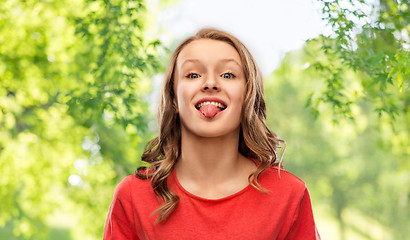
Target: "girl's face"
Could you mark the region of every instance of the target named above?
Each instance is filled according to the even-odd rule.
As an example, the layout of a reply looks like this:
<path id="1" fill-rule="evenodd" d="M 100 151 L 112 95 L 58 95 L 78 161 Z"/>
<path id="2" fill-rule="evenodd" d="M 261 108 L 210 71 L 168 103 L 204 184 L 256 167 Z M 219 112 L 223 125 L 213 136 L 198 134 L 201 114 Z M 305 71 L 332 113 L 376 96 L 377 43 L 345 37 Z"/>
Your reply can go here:
<path id="1" fill-rule="evenodd" d="M 177 108 L 181 121 L 181 131 L 203 137 L 214 137 L 223 136 L 234 132 L 239 134 L 239 129 L 241 118 L 241 114 L 244 99 L 246 92 L 246 82 L 240 57 L 235 48 L 225 42 L 221 41 L 206 39 L 195 40 L 184 47 L 178 57 L 175 68 L 174 85 L 174 90 L 176 94 Z"/>

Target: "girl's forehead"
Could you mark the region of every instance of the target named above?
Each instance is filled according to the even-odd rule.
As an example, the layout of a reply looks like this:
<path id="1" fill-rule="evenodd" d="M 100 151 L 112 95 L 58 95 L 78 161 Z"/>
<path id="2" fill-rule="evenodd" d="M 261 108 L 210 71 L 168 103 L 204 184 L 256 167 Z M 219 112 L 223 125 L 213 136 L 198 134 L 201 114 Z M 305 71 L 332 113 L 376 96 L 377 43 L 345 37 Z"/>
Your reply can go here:
<path id="1" fill-rule="evenodd" d="M 226 42 L 218 40 L 206 39 L 199 39 L 191 42 L 184 47 L 181 51 L 177 59 L 177 64 L 179 67 L 186 62 L 191 62 L 202 61 L 209 62 L 221 60 L 233 60 L 241 66 L 241 60 L 238 52 L 233 46 Z"/>

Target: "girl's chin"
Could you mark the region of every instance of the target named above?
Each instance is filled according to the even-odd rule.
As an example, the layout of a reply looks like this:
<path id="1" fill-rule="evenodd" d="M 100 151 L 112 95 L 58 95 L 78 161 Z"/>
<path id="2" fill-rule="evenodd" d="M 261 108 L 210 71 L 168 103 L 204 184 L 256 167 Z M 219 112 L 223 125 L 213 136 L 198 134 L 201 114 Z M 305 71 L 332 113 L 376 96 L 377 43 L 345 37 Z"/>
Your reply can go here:
<path id="1" fill-rule="evenodd" d="M 229 135 L 238 133 L 239 129 L 239 127 L 230 129 L 231 128 L 227 128 L 226 124 L 222 126 L 222 124 L 219 126 L 197 126 L 193 128 L 195 129 L 190 130 L 186 128 L 185 128 L 189 134 L 200 138 L 213 138 L 224 137 Z"/>

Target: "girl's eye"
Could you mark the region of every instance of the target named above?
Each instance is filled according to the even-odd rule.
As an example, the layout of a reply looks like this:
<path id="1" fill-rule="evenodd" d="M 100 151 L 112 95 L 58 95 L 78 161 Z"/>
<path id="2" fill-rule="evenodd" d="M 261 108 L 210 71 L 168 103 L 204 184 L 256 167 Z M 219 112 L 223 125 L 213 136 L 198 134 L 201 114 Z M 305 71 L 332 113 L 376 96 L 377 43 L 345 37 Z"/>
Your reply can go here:
<path id="1" fill-rule="evenodd" d="M 199 74 L 193 73 L 189 73 L 186 77 L 188 78 L 195 79 L 200 77 Z"/>
<path id="2" fill-rule="evenodd" d="M 221 77 L 227 79 L 231 79 L 235 77 L 235 75 L 231 73 L 224 73 L 224 75 L 223 73 Z"/>

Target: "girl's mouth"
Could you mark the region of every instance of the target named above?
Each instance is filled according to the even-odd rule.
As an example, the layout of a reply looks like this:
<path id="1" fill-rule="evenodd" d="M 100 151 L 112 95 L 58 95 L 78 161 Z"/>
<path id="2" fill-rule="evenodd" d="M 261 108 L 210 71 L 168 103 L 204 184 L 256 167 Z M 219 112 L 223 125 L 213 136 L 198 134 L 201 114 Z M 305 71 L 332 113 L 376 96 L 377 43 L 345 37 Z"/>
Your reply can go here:
<path id="1" fill-rule="evenodd" d="M 208 118 L 212 118 L 219 114 L 226 109 L 226 105 L 218 101 L 201 101 L 195 105 L 195 107 L 204 117 Z"/>

